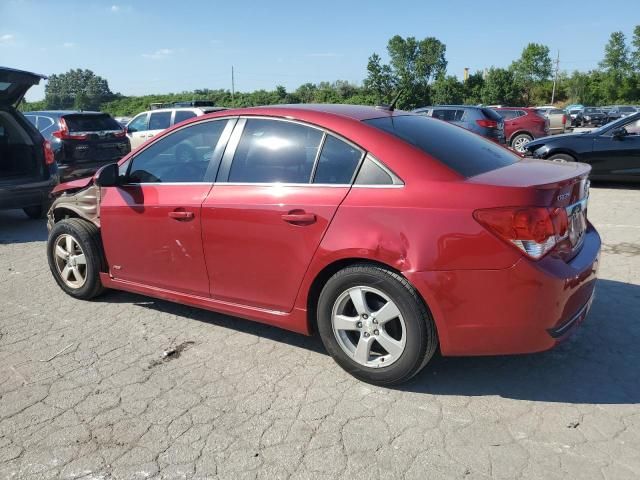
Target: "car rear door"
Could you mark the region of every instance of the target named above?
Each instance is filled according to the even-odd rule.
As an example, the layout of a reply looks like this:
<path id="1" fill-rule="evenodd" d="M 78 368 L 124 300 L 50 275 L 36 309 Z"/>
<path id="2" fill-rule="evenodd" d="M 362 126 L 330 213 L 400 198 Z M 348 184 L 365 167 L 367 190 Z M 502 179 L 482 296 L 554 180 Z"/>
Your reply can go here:
<path id="1" fill-rule="evenodd" d="M 149 122 L 147 134 L 147 140 L 160 133 L 171 126 L 172 122 L 173 111 L 160 111 L 156 112 L 150 112 L 149 118 Z"/>
<path id="2" fill-rule="evenodd" d="M 216 183 L 204 203 L 202 214 L 204 252 L 210 279 L 210 292 L 214 299 L 253 307 L 285 312 L 292 309 L 299 287 L 309 264 L 338 207 L 349 191 L 353 175 L 365 153 L 359 148 L 320 129 L 296 122 L 270 118 L 250 118 L 239 120 L 224 157 Z"/>
<path id="3" fill-rule="evenodd" d="M 220 119 L 195 123 L 176 130 L 145 147 L 120 168 L 127 173 L 121 186 L 103 188 L 101 204 L 101 233 L 111 275 L 116 279 L 178 292 L 202 296 L 209 296 L 209 281 L 202 246 L 201 211 L 203 202 L 211 189 L 224 148 L 233 128 L 236 119 Z M 207 149 L 191 147 L 193 143 L 209 145 Z"/>
<path id="4" fill-rule="evenodd" d="M 590 162 L 593 169 L 592 174 L 596 175 L 620 177 L 628 177 L 629 179 L 640 178 L 640 119 L 633 119 L 623 125 L 628 134 L 618 137 L 614 137 L 612 133 L 612 129 L 602 135 L 595 137 Z"/>

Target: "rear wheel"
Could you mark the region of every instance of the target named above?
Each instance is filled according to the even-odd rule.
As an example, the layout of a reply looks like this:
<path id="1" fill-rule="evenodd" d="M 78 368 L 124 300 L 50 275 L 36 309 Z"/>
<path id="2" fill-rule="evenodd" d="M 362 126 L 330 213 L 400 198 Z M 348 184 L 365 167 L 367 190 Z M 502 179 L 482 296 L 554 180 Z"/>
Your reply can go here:
<path id="1" fill-rule="evenodd" d="M 512 138 L 511 143 L 512 148 L 517 151 L 521 153 L 525 153 L 525 145 L 532 141 L 533 138 L 527 134 L 519 134 Z"/>
<path id="2" fill-rule="evenodd" d="M 105 263 L 99 230 L 93 223 L 77 218 L 63 220 L 55 224 L 50 233 L 48 241 L 47 253 L 50 269 L 57 283 L 68 294 L 79 299 L 90 299 L 99 295 L 104 289 L 100 281 L 99 273 L 105 270 Z"/>
<path id="3" fill-rule="evenodd" d="M 343 269 L 332 276 L 322 290 L 318 304 L 318 330 L 327 350 L 341 367 L 361 380 L 378 385 L 392 385 L 407 381 L 421 370 L 432 357 L 438 344 L 435 326 L 427 308 L 406 279 L 394 272 L 374 265 L 363 264 Z"/>
<path id="4" fill-rule="evenodd" d="M 576 160 L 575 158 L 568 154 L 555 154 L 546 159 L 549 160 L 563 163 L 568 162 L 575 162 Z"/>

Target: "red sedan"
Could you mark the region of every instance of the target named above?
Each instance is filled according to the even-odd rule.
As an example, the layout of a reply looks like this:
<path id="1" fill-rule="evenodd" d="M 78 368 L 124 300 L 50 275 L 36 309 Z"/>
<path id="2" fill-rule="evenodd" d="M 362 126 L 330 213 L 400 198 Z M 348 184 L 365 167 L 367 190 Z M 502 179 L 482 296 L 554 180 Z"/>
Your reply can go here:
<path id="1" fill-rule="evenodd" d="M 346 370 L 364 381 L 385 385 L 407 381 L 424 367 L 439 347 L 443 355 L 478 355 L 535 352 L 551 348 L 569 335 L 586 316 L 593 297 L 601 240 L 587 219 L 588 165 L 522 159 L 506 149 L 465 130 L 431 118 L 388 109 L 340 105 L 301 105 L 228 110 L 181 123 L 146 143 L 117 164 L 105 167 L 94 177 L 59 185 L 49 216 L 48 260 L 54 277 L 65 293 L 88 300 L 107 288 L 130 291 L 258 321 L 306 334 L 318 333 L 330 354 Z"/>

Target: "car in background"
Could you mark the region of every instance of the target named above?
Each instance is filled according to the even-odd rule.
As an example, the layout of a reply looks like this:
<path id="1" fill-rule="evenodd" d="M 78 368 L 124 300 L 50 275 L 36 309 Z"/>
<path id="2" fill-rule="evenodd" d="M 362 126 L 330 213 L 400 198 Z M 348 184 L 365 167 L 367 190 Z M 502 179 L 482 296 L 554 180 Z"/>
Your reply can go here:
<path id="1" fill-rule="evenodd" d="M 90 175 L 103 165 L 117 161 L 127 154 L 131 149 L 129 141 L 126 136 L 124 128 L 108 114 L 100 112 L 60 110 L 56 111 L 39 111 L 25 112 L 25 116 L 50 142 L 58 167 L 61 180 L 66 180 Z"/>
<path id="2" fill-rule="evenodd" d="M 581 110 L 579 109 L 568 109 L 570 110 L 566 110 L 568 117 L 569 126 L 572 127 L 576 127 L 578 126 L 577 121 L 578 116 Z"/>
<path id="3" fill-rule="evenodd" d="M 120 116 L 118 117 L 114 117 L 114 118 L 123 128 L 131 121 L 131 117 L 125 116 Z"/>
<path id="4" fill-rule="evenodd" d="M 503 107 L 492 109 L 504 119 L 504 132 L 506 144 L 518 152 L 522 154 L 525 150 L 524 146 L 532 140 L 549 135 L 548 119 L 544 115 L 539 113 L 534 108 L 514 107 Z"/>
<path id="5" fill-rule="evenodd" d="M 445 122 L 399 110 L 352 105 L 287 105 L 231 110 L 189 120 L 162 133 L 118 163 L 106 166 L 94 177 L 60 185 L 48 217 L 49 234 L 46 252 L 52 277 L 66 294 L 78 299 L 94 298 L 106 288 L 125 290 L 258 321 L 305 334 L 318 333 L 328 352 L 347 372 L 367 382 L 382 385 L 404 383 L 425 367 L 437 350 L 444 356 L 527 353 L 550 349 L 568 337 L 586 317 L 595 289 L 601 240 L 587 218 L 589 166 L 524 159 L 496 143 Z M 176 151 L 184 142 L 199 143 L 204 135 L 206 147 L 196 159 L 181 158 Z"/>
<path id="6" fill-rule="evenodd" d="M 593 126 L 599 126 L 604 125 L 607 121 L 607 115 L 600 108 L 592 107 L 585 107 L 576 114 L 575 122 L 576 126 L 580 127 Z"/>
<path id="7" fill-rule="evenodd" d="M 567 113 L 568 112 L 572 110 L 580 110 L 584 108 L 584 105 L 580 104 L 570 104 L 566 106 L 565 105 L 564 109 Z"/>
<path id="8" fill-rule="evenodd" d="M 127 123 L 126 130 L 132 149 L 136 149 L 149 139 L 166 129 L 185 120 L 226 109 L 222 107 L 202 106 L 196 107 L 186 107 L 154 108 L 151 110 L 140 113 Z"/>
<path id="9" fill-rule="evenodd" d="M 607 122 L 613 121 L 622 118 L 627 117 L 639 111 L 636 107 L 625 105 L 616 105 L 614 106 L 607 107 L 603 109 L 607 115 Z"/>
<path id="10" fill-rule="evenodd" d="M 45 76 L 29 72 L 4 67 L 0 67 L 0 209 L 22 209 L 30 218 L 42 218 L 48 209 L 50 192 L 58 182 L 58 170 L 50 143 L 16 108 L 30 87 L 39 83 Z"/>
<path id="11" fill-rule="evenodd" d="M 526 155 L 531 157 L 564 162 L 581 162 L 591 165 L 591 178 L 597 180 L 640 181 L 640 112 L 607 124 L 597 129 L 584 132 L 545 138 L 533 141 L 526 145 Z"/>
<path id="12" fill-rule="evenodd" d="M 505 144 L 504 122 L 502 117 L 490 108 L 464 105 L 442 105 L 438 106 L 430 106 L 419 108 L 412 111 L 414 113 L 439 119 L 459 126 L 489 139 L 500 144 Z"/>
<path id="13" fill-rule="evenodd" d="M 569 115 L 564 110 L 551 106 L 543 106 L 541 107 L 535 107 L 535 110 L 546 117 L 549 121 L 549 134 L 552 135 L 565 133 L 571 129 L 571 121 Z"/>

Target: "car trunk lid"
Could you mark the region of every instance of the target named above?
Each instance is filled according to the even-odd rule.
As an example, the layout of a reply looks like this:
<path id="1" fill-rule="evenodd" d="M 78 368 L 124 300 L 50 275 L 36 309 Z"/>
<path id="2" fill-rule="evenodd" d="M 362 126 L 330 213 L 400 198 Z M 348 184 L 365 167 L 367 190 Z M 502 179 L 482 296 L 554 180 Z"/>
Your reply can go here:
<path id="1" fill-rule="evenodd" d="M 26 93 L 33 85 L 37 85 L 41 79 L 46 79 L 46 76 L 29 72 L 2 67 L 0 67 L 0 105 L 5 106 L 16 106 L 22 99 Z"/>
<path id="2" fill-rule="evenodd" d="M 106 114 L 92 113 L 66 114 L 61 121 L 61 130 L 54 134 L 63 140 L 67 159 L 73 161 L 81 163 L 86 162 L 96 162 L 117 161 L 129 151 L 129 145 L 123 128 L 113 118 Z"/>

